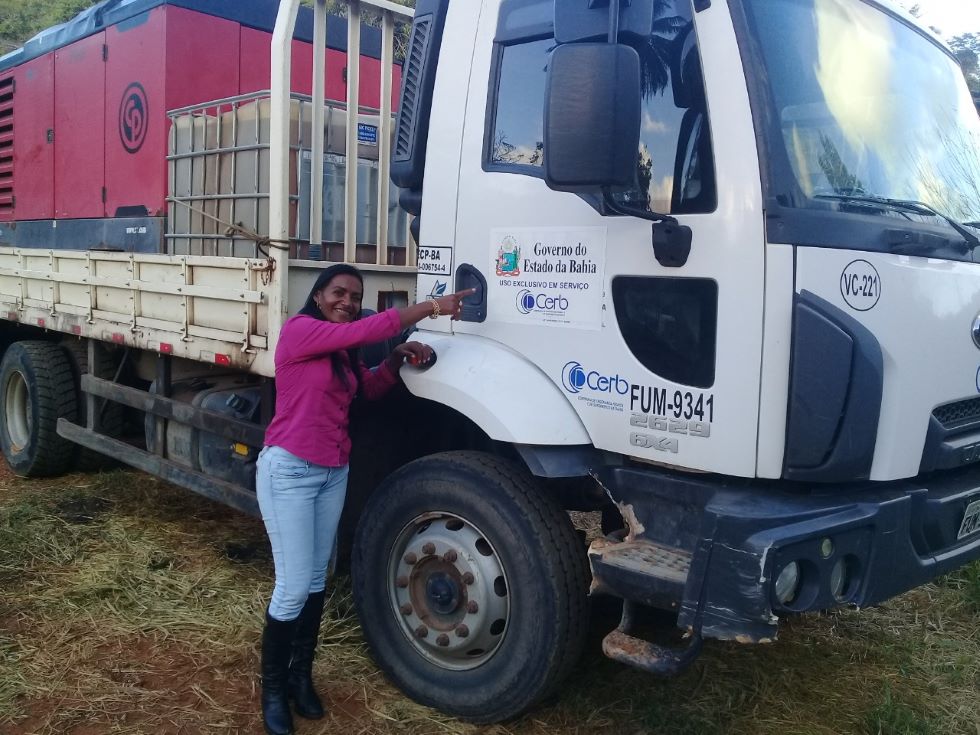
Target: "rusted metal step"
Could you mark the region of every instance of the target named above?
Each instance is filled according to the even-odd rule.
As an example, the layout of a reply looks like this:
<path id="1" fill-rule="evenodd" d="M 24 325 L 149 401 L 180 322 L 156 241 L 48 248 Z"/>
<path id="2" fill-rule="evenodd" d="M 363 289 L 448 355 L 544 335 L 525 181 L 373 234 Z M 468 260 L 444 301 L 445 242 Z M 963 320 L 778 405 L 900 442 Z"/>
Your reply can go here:
<path id="1" fill-rule="evenodd" d="M 607 539 L 597 539 L 589 549 L 590 556 L 596 555 L 601 557 L 605 564 L 654 576 L 682 583 L 686 581 L 690 568 L 691 556 L 689 552 L 648 541 L 614 542 Z"/>
<path id="2" fill-rule="evenodd" d="M 589 559 L 593 578 L 591 590 L 592 594 L 605 594 L 632 600 L 658 608 L 672 610 L 677 609 L 682 599 L 691 564 L 691 554 L 687 551 L 645 540 L 621 541 L 606 537 L 594 540 L 589 549 Z"/>
<path id="3" fill-rule="evenodd" d="M 634 624 L 634 604 L 624 600 L 622 620 L 618 628 L 609 633 L 604 639 L 602 645 L 604 654 L 612 659 L 657 675 L 672 676 L 680 673 L 694 662 L 702 651 L 702 638 L 696 634 L 691 634 L 681 646 L 663 645 L 632 635 Z"/>

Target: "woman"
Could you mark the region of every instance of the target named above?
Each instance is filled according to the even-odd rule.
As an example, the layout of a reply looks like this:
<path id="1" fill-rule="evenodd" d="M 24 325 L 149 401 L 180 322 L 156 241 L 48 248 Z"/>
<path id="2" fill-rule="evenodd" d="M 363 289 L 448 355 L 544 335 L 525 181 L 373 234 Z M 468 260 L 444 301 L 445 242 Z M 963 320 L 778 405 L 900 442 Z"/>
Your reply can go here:
<path id="1" fill-rule="evenodd" d="M 302 309 L 283 326 L 275 354 L 277 403 L 275 415 L 266 432 L 266 445 L 259 456 L 257 470 L 257 495 L 272 548 L 275 567 L 275 585 L 262 638 L 262 705 L 265 730 L 272 735 L 284 735 L 293 731 L 289 703 L 292 698 L 298 715 L 316 719 L 325 716 L 323 707 L 313 687 L 311 672 L 324 602 L 326 573 L 346 493 L 350 439 L 348 432 L 349 407 L 356 394 L 375 400 L 397 383 L 399 368 L 407 358 L 414 363 L 427 363 L 433 355 L 430 347 L 414 342 L 399 345 L 375 371 L 369 371 L 359 359 L 357 349 L 398 335 L 401 331 L 427 317 L 459 317 L 461 298 L 471 294 L 470 290 L 360 319 L 364 280 L 356 267 L 339 263 L 322 271 Z"/>

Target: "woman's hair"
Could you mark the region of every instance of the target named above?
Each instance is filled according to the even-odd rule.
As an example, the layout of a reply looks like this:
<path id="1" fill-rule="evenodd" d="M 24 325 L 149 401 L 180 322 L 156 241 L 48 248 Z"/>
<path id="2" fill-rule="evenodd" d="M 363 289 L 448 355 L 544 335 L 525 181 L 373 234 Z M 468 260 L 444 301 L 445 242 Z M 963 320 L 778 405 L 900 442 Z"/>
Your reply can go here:
<path id="1" fill-rule="evenodd" d="M 355 277 L 363 285 L 363 276 L 359 269 L 349 264 L 335 264 L 321 271 L 310 292 L 303 307 L 299 310 L 298 314 L 310 316 L 323 321 L 326 320 L 316 303 L 315 298 L 316 294 L 326 287 L 336 276 L 347 275 Z M 338 351 L 330 354 L 333 373 L 342 383 L 345 387 L 349 388 L 348 378 Z M 347 349 L 351 368 L 356 382 L 358 378 L 357 369 L 359 362 L 359 349 Z M 360 319 L 360 311 L 354 316 L 355 320 Z"/>

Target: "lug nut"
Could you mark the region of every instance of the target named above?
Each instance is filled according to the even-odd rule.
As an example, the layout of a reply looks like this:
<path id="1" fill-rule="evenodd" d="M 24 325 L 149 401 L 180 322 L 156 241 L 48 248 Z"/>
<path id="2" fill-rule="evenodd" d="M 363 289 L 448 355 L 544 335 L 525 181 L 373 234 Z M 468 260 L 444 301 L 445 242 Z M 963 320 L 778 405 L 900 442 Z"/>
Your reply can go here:
<path id="1" fill-rule="evenodd" d="M 474 575 L 470 572 L 465 572 L 462 576 L 462 580 L 465 585 L 471 585 L 474 583 L 475 579 Z"/>
<path id="2" fill-rule="evenodd" d="M 479 612 L 479 606 L 477 601 L 472 600 L 467 603 L 467 612 L 470 614 L 475 614 Z"/>
<path id="3" fill-rule="evenodd" d="M 400 612 L 404 615 L 411 615 L 413 611 L 413 606 L 409 603 L 405 603 L 400 606 Z"/>
<path id="4" fill-rule="evenodd" d="M 410 552 L 405 554 L 403 558 L 405 563 L 409 565 L 415 565 L 418 560 L 417 554 Z"/>
<path id="5" fill-rule="evenodd" d="M 449 563 L 453 563 L 457 561 L 458 555 L 455 550 L 448 550 L 443 556 L 443 560 Z"/>
<path id="6" fill-rule="evenodd" d="M 431 555 L 435 554 L 435 545 L 429 541 L 428 543 L 424 544 L 422 548 L 422 552 L 427 555 Z"/>
<path id="7" fill-rule="evenodd" d="M 429 632 L 427 626 L 422 625 L 415 629 L 415 633 L 416 637 L 420 638 L 426 638 Z"/>
<path id="8" fill-rule="evenodd" d="M 469 629 L 465 624 L 461 624 L 456 627 L 455 632 L 457 636 L 461 638 L 466 638 L 469 634 Z"/>
<path id="9" fill-rule="evenodd" d="M 450 642 L 449 636 L 444 633 L 438 636 L 436 640 L 437 645 L 444 647 L 448 646 Z"/>
<path id="10" fill-rule="evenodd" d="M 403 589 L 408 587 L 409 582 L 408 577 L 404 576 L 399 576 L 396 580 L 396 586 Z"/>

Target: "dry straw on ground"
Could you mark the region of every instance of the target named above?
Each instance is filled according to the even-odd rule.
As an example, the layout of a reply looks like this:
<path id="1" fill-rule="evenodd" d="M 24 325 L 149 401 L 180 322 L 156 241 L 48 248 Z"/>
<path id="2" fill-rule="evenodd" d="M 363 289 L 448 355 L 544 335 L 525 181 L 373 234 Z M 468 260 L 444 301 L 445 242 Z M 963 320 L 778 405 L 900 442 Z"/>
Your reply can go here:
<path id="1" fill-rule="evenodd" d="M 117 472 L 95 476 L 73 475 L 55 480 L 27 481 L 0 475 L 0 731 L 6 735 L 92 735 L 106 733 L 261 733 L 257 712 L 257 641 L 271 578 L 271 562 L 260 523 L 136 472 Z M 588 654 L 559 697 L 517 722 L 482 729 L 462 723 L 407 701 L 380 676 L 366 654 L 344 579 L 337 580 L 328 606 L 323 648 L 314 672 L 332 708 L 328 720 L 300 724 L 300 733 L 551 735 L 559 733 L 714 735 L 722 733 L 980 735 L 980 566 L 975 566 L 875 609 L 806 616 L 785 624 L 779 644 L 753 648 L 709 643 L 702 658 L 683 676 L 665 682 L 609 662 L 598 651 L 602 634 L 616 624 L 615 609 L 599 604 Z"/>

